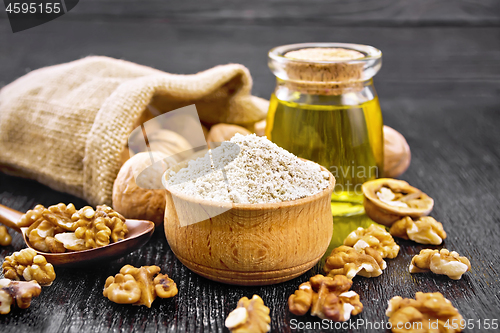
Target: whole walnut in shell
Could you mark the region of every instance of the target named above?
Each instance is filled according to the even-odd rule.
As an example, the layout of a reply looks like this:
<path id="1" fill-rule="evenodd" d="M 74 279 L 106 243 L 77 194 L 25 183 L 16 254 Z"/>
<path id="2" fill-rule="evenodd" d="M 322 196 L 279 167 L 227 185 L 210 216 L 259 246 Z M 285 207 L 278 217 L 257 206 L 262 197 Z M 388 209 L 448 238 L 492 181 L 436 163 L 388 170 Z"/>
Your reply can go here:
<path id="1" fill-rule="evenodd" d="M 384 176 L 390 178 L 396 178 L 405 172 L 409 167 L 411 160 L 411 155 L 410 148 L 404 136 L 392 128 L 387 126 L 383 126 L 384 142 Z"/>
<path id="2" fill-rule="evenodd" d="M 237 133 L 244 135 L 252 134 L 249 130 L 243 127 L 237 125 L 225 124 L 221 123 L 211 127 L 207 137 L 207 142 L 212 149 L 215 148 L 212 143 L 218 143 L 229 140 Z"/>
<path id="3" fill-rule="evenodd" d="M 179 161 L 190 156 L 191 152 L 192 146 L 187 139 L 177 132 L 160 128 L 158 124 L 153 123 L 145 127 L 146 137 L 144 135 L 143 131 L 137 130 L 137 129 L 130 135 L 128 143 L 129 147 L 129 151 L 132 155 L 147 151 L 157 152 L 163 154 L 165 157 L 172 156 L 179 160 Z"/>
<path id="4" fill-rule="evenodd" d="M 163 221 L 166 201 L 165 196 L 165 191 L 161 182 L 161 177 L 170 164 L 174 164 L 175 161 L 166 159 L 161 162 L 157 162 L 151 165 L 150 153 L 144 152 L 133 156 L 123 165 L 118 174 L 113 187 L 113 208 L 118 212 L 128 218 L 149 220 L 154 222 L 156 226 L 162 225 Z M 157 154 L 152 154 L 160 160 L 162 158 Z M 137 178 L 139 182 L 139 186 L 136 182 Z"/>
<path id="5" fill-rule="evenodd" d="M 258 122 L 254 124 L 254 133 L 258 136 L 265 136 L 266 122 L 265 118 L 264 120 Z"/>

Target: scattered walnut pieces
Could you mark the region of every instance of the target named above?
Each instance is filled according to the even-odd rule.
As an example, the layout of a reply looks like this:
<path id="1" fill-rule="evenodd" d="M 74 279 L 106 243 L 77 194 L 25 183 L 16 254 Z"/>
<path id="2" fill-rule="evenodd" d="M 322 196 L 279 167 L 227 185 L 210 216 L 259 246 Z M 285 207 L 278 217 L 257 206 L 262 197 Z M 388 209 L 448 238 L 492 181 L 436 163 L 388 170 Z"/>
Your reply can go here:
<path id="1" fill-rule="evenodd" d="M 436 221 L 434 218 L 427 216 L 421 217 L 415 220 L 408 216 L 399 220 L 392 225 L 390 229 L 390 232 L 393 236 L 414 241 L 421 244 L 425 244 L 440 245 L 447 236 L 441 223 Z"/>
<path id="2" fill-rule="evenodd" d="M 19 308 L 24 309 L 28 308 L 30 306 L 32 298 L 38 296 L 41 292 L 41 288 L 39 284 L 35 281 L 13 281 L 6 279 L 0 279 L 0 314 L 8 314 L 11 309 L 11 305 L 17 305 Z"/>
<path id="3" fill-rule="evenodd" d="M 230 313 L 229 314 L 225 321 L 225 326 L 233 333 L 262 333 L 269 332 L 270 328 L 270 322 L 271 320 L 269 315 L 270 311 L 263 301 L 258 295 L 254 295 L 251 300 L 244 296 L 238 301 L 237 308 Z"/>
<path id="4" fill-rule="evenodd" d="M 8 232 L 7 228 L 4 226 L 0 226 L 0 245 L 3 246 L 7 246 L 11 244 L 12 238 Z"/>
<path id="5" fill-rule="evenodd" d="M 47 262 L 44 256 L 38 255 L 36 251 L 30 248 L 26 248 L 18 252 L 14 252 L 11 256 L 6 257 L 2 265 L 4 277 L 13 280 L 19 280 L 22 278 L 27 281 L 36 280 L 41 286 L 50 286 L 56 277 L 53 265 Z"/>
<path id="6" fill-rule="evenodd" d="M 357 275 L 369 278 L 370 277 L 376 277 L 382 274 L 382 270 L 386 268 L 386 263 L 375 249 L 369 247 L 357 249 L 344 245 L 334 249 L 325 262 L 324 271 L 330 276 L 343 275 L 350 279 Z"/>
<path id="7" fill-rule="evenodd" d="M 383 225 L 390 226 L 395 222 L 405 216 L 409 216 L 415 218 L 428 215 L 432 209 L 434 203 L 433 199 L 428 196 L 417 188 L 410 186 L 407 182 L 388 178 L 382 178 L 366 182 L 362 186 L 364 197 L 364 207 L 367 215 L 374 221 Z"/>
<path id="8" fill-rule="evenodd" d="M 409 273 L 421 273 L 430 271 L 436 274 L 445 275 L 454 280 L 459 280 L 463 274 L 471 269 L 470 261 L 465 257 L 460 257 L 458 253 L 454 251 L 450 252 L 446 249 L 436 250 L 424 249 L 417 255 L 413 257 L 409 269 Z"/>
<path id="9" fill-rule="evenodd" d="M 390 233 L 386 231 L 383 227 L 373 224 L 369 228 L 365 229 L 361 227 L 350 233 L 344 241 L 344 245 L 351 246 L 357 249 L 363 249 L 367 247 L 370 247 L 374 249 L 384 258 L 394 259 L 398 255 L 400 247 L 396 243 Z"/>
<path id="10" fill-rule="evenodd" d="M 165 274 L 158 274 L 161 269 L 157 266 L 142 266 L 139 268 L 129 265 L 125 265 L 120 270 L 119 274 L 107 278 L 103 292 L 103 295 L 113 302 L 121 304 L 146 305 L 149 309 L 157 296 L 161 298 L 170 298 L 176 295 L 178 291 L 175 282 Z"/>
<path id="11" fill-rule="evenodd" d="M 352 281 L 345 276 L 341 275 L 334 276 L 333 278 L 328 276 L 316 275 L 307 282 L 301 284 L 294 294 L 289 297 L 288 302 L 290 312 L 297 315 L 305 315 L 310 308 L 311 315 L 316 316 L 322 319 L 327 319 L 337 321 L 345 321 L 349 320 L 351 315 L 357 315 L 363 310 L 363 306 L 359 299 L 359 295 L 353 291 L 348 291 L 352 285 Z"/>
<path id="12" fill-rule="evenodd" d="M 404 299 L 399 296 L 393 297 L 389 302 L 386 312 L 392 327 L 392 332 L 397 333 L 426 332 L 449 332 L 447 333 L 461 332 L 460 324 L 453 328 L 455 324 L 459 324 L 463 319 L 456 308 L 453 307 L 450 301 L 443 297 L 442 293 L 428 293 L 416 292 L 416 299 Z"/>
<path id="13" fill-rule="evenodd" d="M 44 252 L 61 253 L 67 250 L 72 251 L 79 251 L 107 245 L 111 242 L 116 242 L 124 239 L 128 231 L 124 217 L 106 205 L 98 206 L 95 211 L 92 207 L 86 206 L 77 211 L 73 204 L 66 205 L 62 203 L 46 208 L 39 204 L 32 210 L 23 215 L 18 224 L 23 227 L 29 227 L 25 232 L 32 247 L 39 251 Z"/>

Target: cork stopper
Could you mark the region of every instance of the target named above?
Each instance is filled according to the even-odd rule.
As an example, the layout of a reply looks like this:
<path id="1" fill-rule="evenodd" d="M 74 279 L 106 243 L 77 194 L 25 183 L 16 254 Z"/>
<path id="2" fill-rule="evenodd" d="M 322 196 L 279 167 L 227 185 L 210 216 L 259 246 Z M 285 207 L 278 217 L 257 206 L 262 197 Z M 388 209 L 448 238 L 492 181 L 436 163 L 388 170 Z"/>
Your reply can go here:
<path id="1" fill-rule="evenodd" d="M 365 55 L 359 51 L 342 48 L 306 48 L 288 52 L 283 55 L 287 58 L 300 60 L 319 61 L 342 61 L 358 59 L 365 57 Z"/>
<path id="2" fill-rule="evenodd" d="M 285 69 L 291 81 L 285 83 L 289 88 L 303 93 L 325 95 L 338 95 L 349 92 L 362 90 L 364 84 L 361 80 L 363 72 L 363 62 L 353 62 L 353 60 L 365 58 L 365 54 L 357 51 L 343 48 L 306 48 L 295 50 L 285 53 L 284 57 L 291 60 L 300 60 L 287 63 Z"/>

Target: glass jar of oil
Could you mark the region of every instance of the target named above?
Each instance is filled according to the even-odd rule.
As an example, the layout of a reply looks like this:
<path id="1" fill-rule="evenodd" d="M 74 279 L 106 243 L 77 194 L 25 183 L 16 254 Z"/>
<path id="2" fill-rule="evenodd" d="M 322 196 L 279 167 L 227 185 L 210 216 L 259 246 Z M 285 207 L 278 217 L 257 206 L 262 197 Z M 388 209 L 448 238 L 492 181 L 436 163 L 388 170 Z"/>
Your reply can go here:
<path id="1" fill-rule="evenodd" d="M 332 213 L 336 216 L 349 216 L 363 213 L 361 186 L 364 182 L 381 176 L 383 169 L 383 121 L 379 103 L 372 78 L 381 67 L 381 52 L 370 46 L 341 43 L 307 43 L 281 46 L 273 49 L 269 52 L 269 67 L 277 78 L 277 86 L 271 97 L 266 127 L 266 136 L 278 145 L 300 157 L 314 161 L 329 169 L 336 178 L 336 185 L 332 197 Z"/>

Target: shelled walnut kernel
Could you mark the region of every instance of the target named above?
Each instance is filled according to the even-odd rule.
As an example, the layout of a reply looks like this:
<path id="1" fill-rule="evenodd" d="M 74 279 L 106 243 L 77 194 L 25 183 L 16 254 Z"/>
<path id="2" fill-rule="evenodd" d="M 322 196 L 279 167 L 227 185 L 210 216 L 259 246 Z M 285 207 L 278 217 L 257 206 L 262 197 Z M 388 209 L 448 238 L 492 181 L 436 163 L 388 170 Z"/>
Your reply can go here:
<path id="1" fill-rule="evenodd" d="M 271 320 L 269 315 L 270 311 L 268 307 L 265 306 L 263 300 L 258 295 L 254 295 L 251 300 L 244 296 L 238 301 L 237 308 L 230 313 L 229 314 L 225 321 L 225 326 L 233 333 L 262 333 L 269 332 L 270 328 L 270 322 Z"/>
<path id="2" fill-rule="evenodd" d="M 454 280 L 459 280 L 464 273 L 470 270 L 471 266 L 469 260 L 465 257 L 460 257 L 458 253 L 454 251 L 450 252 L 446 249 L 436 250 L 422 249 L 419 254 L 413 257 L 409 269 L 409 273 L 421 273 L 430 271 L 436 274 L 445 275 Z"/>
<path id="3" fill-rule="evenodd" d="M 348 291 L 352 285 L 352 281 L 343 275 L 339 275 L 332 277 L 316 275 L 307 282 L 301 284 L 294 294 L 289 297 L 288 302 L 290 312 L 297 315 L 305 315 L 310 308 L 311 316 L 316 316 L 322 319 L 328 319 L 336 321 L 345 321 L 349 320 L 351 315 L 357 315 L 363 310 L 363 306 L 359 299 L 359 295 L 353 291 Z"/>
<path id="4" fill-rule="evenodd" d="M 22 278 L 27 281 L 36 280 L 41 286 L 50 286 L 56 277 L 53 265 L 47 262 L 44 256 L 37 254 L 35 250 L 27 248 L 18 252 L 14 252 L 11 256 L 6 257 L 2 265 L 4 277 L 13 280 L 19 280 Z"/>
<path id="5" fill-rule="evenodd" d="M 427 216 L 421 217 L 415 220 L 408 216 L 407 216 L 393 223 L 390 229 L 390 233 L 395 237 L 411 240 L 421 244 L 425 244 L 440 245 L 447 236 L 441 223 L 436 221 L 434 218 Z"/>
<path id="6" fill-rule="evenodd" d="M 400 249 L 389 232 L 386 231 L 383 227 L 373 224 L 365 229 L 360 227 L 348 235 L 344 241 L 344 245 L 350 246 L 356 249 L 362 249 L 368 247 L 375 249 L 384 258 L 394 259 L 398 254 Z"/>
<path id="7" fill-rule="evenodd" d="M 146 305 L 149 309 L 157 296 L 161 298 L 170 298 L 176 295 L 178 291 L 175 282 L 165 274 L 158 274 L 161 269 L 157 266 L 142 266 L 139 268 L 129 265 L 125 265 L 120 270 L 119 274 L 107 278 L 103 292 L 103 295 L 113 302 L 121 304 Z"/>
<path id="8" fill-rule="evenodd" d="M 382 274 L 382 270 L 386 268 L 386 263 L 375 249 L 368 247 L 358 250 L 349 246 L 342 245 L 342 246 L 335 248 L 325 262 L 324 270 L 328 275 L 332 277 L 336 275 L 343 275 L 350 279 L 357 275 L 369 278 L 372 277 L 376 277 Z"/>
<path id="9" fill-rule="evenodd" d="M 22 216 L 18 225 L 22 227 L 28 227 L 26 234 L 32 247 L 43 252 L 52 252 L 47 243 L 46 242 L 46 237 L 54 237 L 55 234 L 67 231 L 75 231 L 71 228 L 73 224 L 71 220 L 72 214 L 76 212 L 76 210 L 73 204 L 66 205 L 62 203 L 51 206 L 47 208 L 41 205 L 37 205 L 33 210 L 30 210 Z"/>
<path id="10" fill-rule="evenodd" d="M 404 299 L 399 296 L 395 296 L 389 301 L 386 315 L 391 325 L 393 333 L 431 332 L 442 332 L 453 333 L 462 331 L 459 324 L 463 319 L 456 308 L 453 307 L 450 301 L 443 297 L 442 293 L 427 293 L 417 292 L 414 299 Z M 452 323 L 459 323 L 455 330 Z M 443 326 L 448 322 L 448 327 Z"/>
<path id="11" fill-rule="evenodd" d="M 28 308 L 31 304 L 32 297 L 37 297 L 41 292 L 41 288 L 39 284 L 35 281 L 14 281 L 7 279 L 0 279 L 0 314 L 8 314 L 11 309 L 11 305 L 17 305 L 19 308 L 24 309 Z"/>

